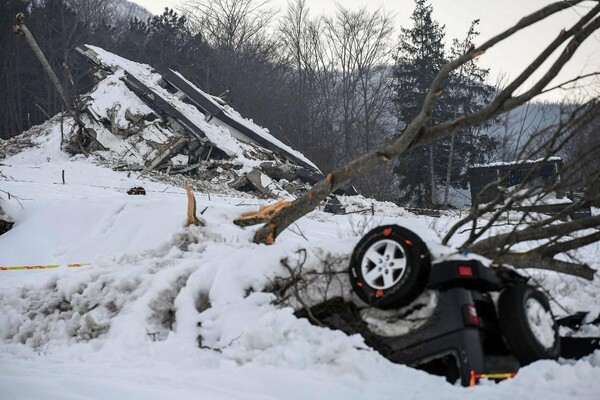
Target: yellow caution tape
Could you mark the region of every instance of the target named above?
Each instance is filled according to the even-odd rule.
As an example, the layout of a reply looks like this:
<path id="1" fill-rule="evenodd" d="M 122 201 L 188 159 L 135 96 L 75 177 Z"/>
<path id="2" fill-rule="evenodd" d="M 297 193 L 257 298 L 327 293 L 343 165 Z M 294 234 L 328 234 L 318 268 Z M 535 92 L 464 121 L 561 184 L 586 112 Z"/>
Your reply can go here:
<path id="1" fill-rule="evenodd" d="M 517 375 L 515 374 L 517 373 L 491 373 L 487 374 L 483 373 L 481 374 L 477 374 L 473 371 L 471 371 L 470 375 L 471 375 L 470 379 L 469 386 L 475 386 L 478 380 L 481 379 L 508 379 L 512 378 Z"/>
<path id="2" fill-rule="evenodd" d="M 72 263 L 70 264 L 62 264 L 42 265 L 34 265 L 18 266 L 14 266 L 0 267 L 0 271 L 19 270 L 28 270 L 49 269 L 53 269 L 61 267 L 63 265 L 67 266 L 69 268 L 76 268 L 90 265 L 90 263 Z"/>
<path id="3" fill-rule="evenodd" d="M 491 373 L 489 374 L 476 374 L 475 376 L 476 378 L 493 379 L 507 379 L 512 378 L 517 374 L 515 373 Z"/>

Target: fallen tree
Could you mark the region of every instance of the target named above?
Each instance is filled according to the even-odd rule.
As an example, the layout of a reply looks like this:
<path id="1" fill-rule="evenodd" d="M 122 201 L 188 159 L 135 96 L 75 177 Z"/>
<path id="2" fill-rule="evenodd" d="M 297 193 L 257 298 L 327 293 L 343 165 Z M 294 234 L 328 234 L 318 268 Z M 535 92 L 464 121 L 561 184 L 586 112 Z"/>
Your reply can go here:
<path id="1" fill-rule="evenodd" d="M 432 122 L 432 111 L 444 89 L 449 75 L 459 67 L 480 56 L 497 44 L 506 40 L 518 32 L 557 13 L 574 7 L 585 0 L 572 0 L 553 3 L 521 19 L 517 24 L 494 37 L 478 47 L 472 46 L 466 53 L 443 66 L 434 79 L 422 105 L 421 111 L 407 126 L 403 133 L 385 146 L 363 155 L 329 173 L 308 192 L 274 215 L 255 233 L 254 243 L 272 244 L 280 233 L 296 220 L 314 209 L 332 193 L 351 180 L 388 163 L 393 159 L 401 156 L 411 149 L 432 143 L 463 129 L 475 126 L 498 116 L 526 103 L 547 90 L 550 83 L 573 56 L 584 41 L 590 37 L 600 26 L 600 4 L 595 5 L 570 28 L 561 30 L 555 39 L 513 80 L 489 102 L 474 112 L 459 115 L 449 120 L 436 123 Z M 534 72 L 538 71 L 544 63 L 550 62 L 553 53 L 565 46 L 538 79 L 533 77 Z M 529 89 L 523 89 L 524 83 L 532 78 L 534 82 Z M 512 260 L 516 264 L 520 260 Z"/>

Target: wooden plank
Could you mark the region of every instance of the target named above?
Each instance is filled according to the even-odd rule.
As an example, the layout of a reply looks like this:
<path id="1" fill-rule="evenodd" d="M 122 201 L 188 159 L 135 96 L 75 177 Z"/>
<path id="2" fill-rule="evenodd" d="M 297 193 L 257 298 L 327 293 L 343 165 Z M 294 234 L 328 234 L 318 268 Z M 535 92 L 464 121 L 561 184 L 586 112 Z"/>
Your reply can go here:
<path id="1" fill-rule="evenodd" d="M 202 166 L 203 165 L 202 163 L 198 163 L 190 166 L 186 167 L 182 169 L 172 169 L 168 174 L 170 175 L 181 174 L 198 168 Z"/>

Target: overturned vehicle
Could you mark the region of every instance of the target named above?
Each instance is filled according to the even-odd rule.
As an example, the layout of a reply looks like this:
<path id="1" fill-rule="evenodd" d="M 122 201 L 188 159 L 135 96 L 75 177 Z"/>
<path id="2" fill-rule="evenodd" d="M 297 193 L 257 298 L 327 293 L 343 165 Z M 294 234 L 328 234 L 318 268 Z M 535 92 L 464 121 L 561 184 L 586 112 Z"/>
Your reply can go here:
<path id="1" fill-rule="evenodd" d="M 503 379 L 513 377 L 520 367 L 542 359 L 581 358 L 600 348 L 600 337 L 585 336 L 586 328 L 600 326 L 600 317 L 592 313 L 582 312 L 558 318 L 553 315 L 548 296 L 528 278 L 509 267 L 486 262 L 483 258 L 473 254 L 463 254 L 433 263 L 426 243 L 416 233 L 397 225 L 385 225 L 376 228 L 366 234 L 355 247 L 351 257 L 348 272 L 353 295 L 333 298 L 297 313 L 321 324 L 351 334 L 361 334 L 367 343 L 391 361 L 409 365 L 446 378 L 450 382 L 459 382 L 464 386 L 473 386 L 480 378 Z M 406 324 L 412 320 L 419 323 Z"/>

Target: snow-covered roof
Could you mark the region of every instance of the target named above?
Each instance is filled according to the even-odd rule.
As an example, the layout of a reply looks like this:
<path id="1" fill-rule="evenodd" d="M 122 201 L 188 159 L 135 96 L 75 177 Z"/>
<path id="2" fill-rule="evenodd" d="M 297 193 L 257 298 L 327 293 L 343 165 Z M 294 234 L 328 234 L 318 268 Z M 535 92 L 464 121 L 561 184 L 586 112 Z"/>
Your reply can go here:
<path id="1" fill-rule="evenodd" d="M 152 103 L 158 96 L 188 120 L 187 125 L 193 125 L 208 141 L 231 157 L 255 167 L 256 162 L 248 154 L 253 152 L 249 145 L 261 147 L 313 172 L 319 174 L 320 172 L 317 166 L 301 153 L 289 147 L 271 135 L 268 130 L 259 126 L 252 121 L 244 118 L 231 107 L 222 105 L 177 72 L 163 67 L 155 69 L 148 65 L 131 61 L 95 46 L 85 45 L 78 48 L 78 52 L 91 60 L 99 67 L 112 71 L 98 86 L 90 96 L 94 101 L 89 105 L 99 116 L 107 118 L 106 111 L 119 104 L 120 108 L 117 121 L 122 125 L 128 125 L 123 120 L 126 110 L 147 113 L 148 107 L 156 109 Z M 149 91 L 153 97 L 151 101 L 135 93 L 128 81 L 129 76 L 143 84 L 144 91 Z M 176 85 L 177 93 L 168 90 L 165 84 Z M 169 112 L 162 109 L 155 112 L 161 116 Z M 181 90 L 185 93 L 184 98 L 189 101 L 182 100 Z M 110 91 L 102 90 L 110 85 Z M 148 106 L 142 107 L 145 102 Z"/>
<path id="2" fill-rule="evenodd" d="M 496 162 L 484 164 L 474 164 L 471 168 L 489 168 L 498 167 L 511 166 L 529 164 L 535 164 L 543 162 L 558 162 L 563 160 L 559 157 L 550 157 L 546 158 L 542 158 L 534 160 L 521 160 L 506 162 Z"/>

